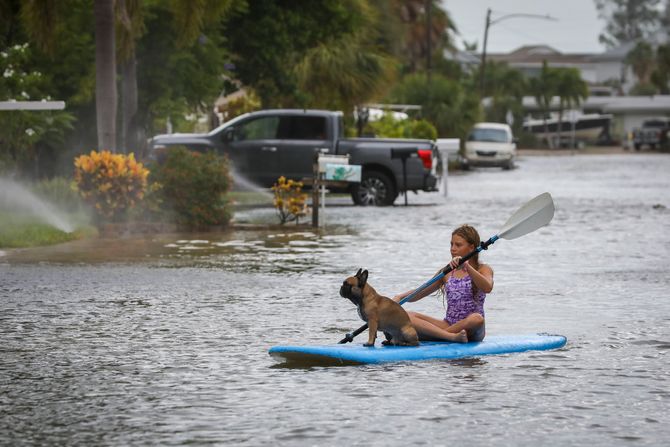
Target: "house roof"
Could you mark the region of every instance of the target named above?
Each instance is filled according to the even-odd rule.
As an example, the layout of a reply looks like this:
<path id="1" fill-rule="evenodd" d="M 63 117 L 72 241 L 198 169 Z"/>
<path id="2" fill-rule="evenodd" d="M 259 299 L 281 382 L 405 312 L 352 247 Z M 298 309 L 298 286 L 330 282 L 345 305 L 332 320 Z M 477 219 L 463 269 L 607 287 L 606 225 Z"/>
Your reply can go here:
<path id="1" fill-rule="evenodd" d="M 594 61 L 623 61 L 627 55 L 635 46 L 635 42 L 630 42 L 608 50 L 602 53 L 591 56 Z"/>
<path id="2" fill-rule="evenodd" d="M 635 45 L 635 43 L 627 43 L 608 50 L 602 53 L 563 53 L 547 45 L 531 45 L 521 47 L 509 53 L 492 53 L 486 56 L 488 59 L 500 62 L 505 62 L 516 65 L 530 65 L 541 64 L 545 60 L 550 64 L 579 64 L 612 61 L 623 61 L 629 52 Z"/>
<path id="3" fill-rule="evenodd" d="M 551 64 L 574 64 L 590 62 L 594 55 L 591 53 L 562 53 L 547 45 L 534 45 L 532 46 L 524 46 L 517 49 L 510 53 L 493 53 L 487 56 L 488 59 L 500 62 L 506 62 L 512 64 L 541 64 L 545 60 Z"/>

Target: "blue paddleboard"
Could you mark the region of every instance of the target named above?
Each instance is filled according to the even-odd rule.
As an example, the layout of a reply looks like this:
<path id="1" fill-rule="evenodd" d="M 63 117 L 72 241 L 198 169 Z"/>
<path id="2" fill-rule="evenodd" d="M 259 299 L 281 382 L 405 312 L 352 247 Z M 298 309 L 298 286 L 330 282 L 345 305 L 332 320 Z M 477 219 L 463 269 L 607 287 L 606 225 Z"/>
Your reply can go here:
<path id="1" fill-rule="evenodd" d="M 313 346 L 275 346 L 269 349 L 269 354 L 283 362 L 293 362 L 330 365 L 347 364 L 362 364 L 391 362 L 453 359 L 520 352 L 532 350 L 546 350 L 560 348 L 566 344 L 566 337 L 560 335 L 540 334 L 528 334 L 526 335 L 508 335 L 488 336 L 481 342 L 460 343 L 438 342 L 423 342 L 417 347 L 382 346 L 379 342 L 373 347 L 366 347 L 361 343 L 356 343 Z"/>

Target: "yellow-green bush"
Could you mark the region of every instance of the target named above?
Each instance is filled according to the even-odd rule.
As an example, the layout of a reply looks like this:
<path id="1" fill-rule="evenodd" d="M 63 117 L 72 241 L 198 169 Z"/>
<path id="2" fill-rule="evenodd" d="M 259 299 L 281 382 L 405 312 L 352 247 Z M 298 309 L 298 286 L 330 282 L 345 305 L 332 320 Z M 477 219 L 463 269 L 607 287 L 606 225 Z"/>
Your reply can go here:
<path id="1" fill-rule="evenodd" d="M 307 195 L 302 193 L 303 183 L 299 181 L 295 181 L 281 176 L 272 188 L 274 195 L 274 205 L 277 211 L 281 224 L 291 221 L 298 223 L 300 217 L 306 215 L 307 211 L 307 204 L 306 206 Z"/>

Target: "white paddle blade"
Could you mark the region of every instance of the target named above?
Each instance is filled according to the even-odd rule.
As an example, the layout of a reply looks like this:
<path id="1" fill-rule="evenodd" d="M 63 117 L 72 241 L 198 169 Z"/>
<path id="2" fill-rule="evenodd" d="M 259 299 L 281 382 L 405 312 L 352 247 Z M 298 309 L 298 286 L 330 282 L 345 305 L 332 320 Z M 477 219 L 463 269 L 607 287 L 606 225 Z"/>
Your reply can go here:
<path id="1" fill-rule="evenodd" d="M 527 203 L 518 210 L 510 217 L 501 230 L 498 235 L 501 238 L 511 240 L 523 236 L 540 228 L 548 224 L 552 219 L 554 215 L 554 204 L 551 196 L 548 192 L 539 195 Z"/>

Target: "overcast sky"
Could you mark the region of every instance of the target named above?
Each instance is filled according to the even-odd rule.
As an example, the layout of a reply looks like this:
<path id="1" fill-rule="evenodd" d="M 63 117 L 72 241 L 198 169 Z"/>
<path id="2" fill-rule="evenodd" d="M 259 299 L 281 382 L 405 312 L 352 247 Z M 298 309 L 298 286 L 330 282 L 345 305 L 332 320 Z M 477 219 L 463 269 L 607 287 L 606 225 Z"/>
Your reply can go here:
<path id="1" fill-rule="evenodd" d="M 564 53 L 596 53 L 604 51 L 604 47 L 597 40 L 606 23 L 598 17 L 597 11 L 593 0 L 442 0 L 444 7 L 450 14 L 460 34 L 457 38 L 457 46 L 462 49 L 462 39 L 469 43 L 476 42 L 478 51 L 482 49 L 487 7 L 492 9 L 491 20 L 510 14 L 534 14 L 544 16 L 548 14 L 558 21 L 552 21 L 536 18 L 507 18 L 489 27 L 487 52 L 509 52 L 525 45 L 546 44 Z"/>

